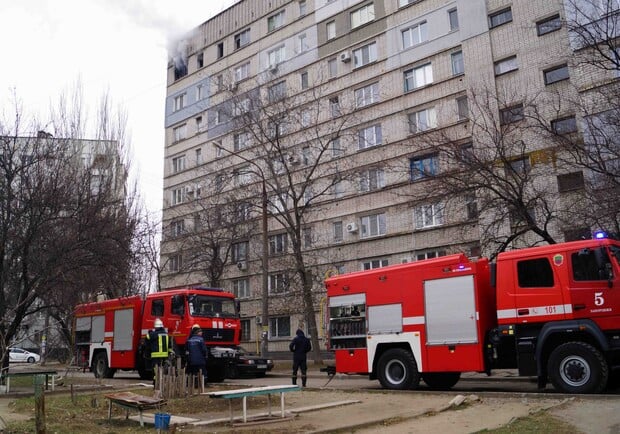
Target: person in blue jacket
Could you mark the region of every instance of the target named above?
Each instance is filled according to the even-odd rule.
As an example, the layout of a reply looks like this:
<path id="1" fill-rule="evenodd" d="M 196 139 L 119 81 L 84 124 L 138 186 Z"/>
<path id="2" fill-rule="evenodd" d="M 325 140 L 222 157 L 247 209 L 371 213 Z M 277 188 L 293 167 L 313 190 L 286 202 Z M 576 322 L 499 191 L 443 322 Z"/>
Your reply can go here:
<path id="1" fill-rule="evenodd" d="M 191 375 L 196 375 L 201 371 L 204 378 L 205 385 L 207 381 L 207 371 L 206 367 L 207 359 L 207 351 L 204 340 L 202 336 L 202 331 L 199 325 L 195 324 L 192 328 L 190 338 L 186 341 L 186 345 L 187 367 L 188 365 L 187 373 Z"/>
<path id="2" fill-rule="evenodd" d="M 307 354 L 312 348 L 310 340 L 305 335 L 301 329 L 296 330 L 296 337 L 291 342 L 289 346 L 290 351 L 294 353 L 293 358 L 292 385 L 297 385 L 297 375 L 298 369 L 301 369 L 302 387 L 306 387 L 307 377 Z"/>

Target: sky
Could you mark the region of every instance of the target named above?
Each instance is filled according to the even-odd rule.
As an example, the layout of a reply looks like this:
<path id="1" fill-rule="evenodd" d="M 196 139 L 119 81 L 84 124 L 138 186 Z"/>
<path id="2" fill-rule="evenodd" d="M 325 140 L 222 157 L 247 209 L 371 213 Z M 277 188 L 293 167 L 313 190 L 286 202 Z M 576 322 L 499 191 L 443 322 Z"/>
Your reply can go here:
<path id="1" fill-rule="evenodd" d="M 161 210 L 163 178 L 164 118 L 168 48 L 175 46 L 173 41 L 231 5 L 234 0 L 0 0 L 0 52 L 3 58 L 0 74 L 0 111 L 10 111 L 13 90 L 21 102 L 25 114 L 43 119 L 48 118 L 50 104 L 57 100 L 60 94 L 70 92 L 79 80 L 82 87 L 88 116 L 93 117 L 96 103 L 104 93 L 109 92 L 113 107 L 120 107 L 127 112 L 132 166 L 131 178 L 137 181 L 139 190 L 149 211 L 156 213 Z"/>

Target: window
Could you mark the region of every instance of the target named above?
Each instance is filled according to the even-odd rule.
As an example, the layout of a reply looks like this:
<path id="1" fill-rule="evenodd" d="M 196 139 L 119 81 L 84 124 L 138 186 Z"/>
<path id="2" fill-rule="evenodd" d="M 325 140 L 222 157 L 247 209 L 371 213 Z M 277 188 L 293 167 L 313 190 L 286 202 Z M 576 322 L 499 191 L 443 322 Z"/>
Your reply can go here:
<path id="1" fill-rule="evenodd" d="M 429 84 L 433 82 L 433 77 L 432 66 L 430 63 L 425 65 L 408 70 L 404 72 L 405 90 L 406 92 L 425 85 Z"/>
<path id="2" fill-rule="evenodd" d="M 184 108 L 186 103 L 185 98 L 186 100 L 186 95 L 185 93 L 174 97 L 174 104 L 173 111 L 175 112 L 180 110 Z"/>
<path id="3" fill-rule="evenodd" d="M 352 12 L 350 17 L 351 19 L 351 27 L 352 29 L 374 20 L 375 16 L 374 5 L 371 3 L 360 8 Z"/>
<path id="4" fill-rule="evenodd" d="M 290 317 L 286 316 L 287 317 L 273 317 L 269 318 L 269 332 L 271 338 L 286 337 L 291 337 Z"/>
<path id="5" fill-rule="evenodd" d="M 466 194 L 464 200 L 465 200 L 466 210 L 466 215 L 468 220 L 470 220 L 478 218 L 478 214 L 477 199 L 475 195 L 476 194 Z"/>
<path id="6" fill-rule="evenodd" d="M 312 122 L 312 112 L 308 109 L 303 109 L 301 112 L 301 116 L 300 120 L 301 126 L 305 128 L 306 127 L 310 126 Z"/>
<path id="7" fill-rule="evenodd" d="M 215 125 L 218 125 L 224 122 L 224 113 L 221 109 L 217 109 L 214 114 L 214 121 Z"/>
<path id="8" fill-rule="evenodd" d="M 365 86 L 361 88 L 355 90 L 355 95 L 356 107 L 362 107 L 379 101 L 379 83 L 377 82 Z"/>
<path id="9" fill-rule="evenodd" d="M 305 33 L 300 35 L 299 35 L 298 39 L 299 45 L 299 52 L 302 53 L 308 50 L 309 48 L 307 35 Z"/>
<path id="10" fill-rule="evenodd" d="M 201 84 L 200 84 L 196 86 L 196 101 L 198 101 L 202 100 L 205 96 L 205 87 Z"/>
<path id="11" fill-rule="evenodd" d="M 178 237 L 184 234 L 185 230 L 185 221 L 183 220 L 176 220 L 172 222 L 171 223 L 171 235 L 174 237 Z"/>
<path id="12" fill-rule="evenodd" d="M 223 155 L 224 150 L 223 149 L 221 142 L 222 141 L 217 141 L 219 142 L 214 142 L 215 153 L 215 157 L 217 158 L 221 158 Z"/>
<path id="13" fill-rule="evenodd" d="M 415 208 L 414 211 L 415 228 L 418 229 L 432 227 L 441 225 L 444 223 L 443 214 L 443 208 L 439 203 L 432 204 L 422 205 Z"/>
<path id="14" fill-rule="evenodd" d="M 303 228 L 303 235 L 302 233 L 304 244 L 304 248 L 308 248 L 312 247 L 313 242 L 312 229 L 311 227 L 305 227 L 307 228 Z"/>
<path id="15" fill-rule="evenodd" d="M 252 204 L 247 202 L 242 202 L 235 205 L 235 215 L 236 221 L 240 222 L 249 220 L 251 216 L 251 214 Z"/>
<path id="16" fill-rule="evenodd" d="M 270 102 L 274 102 L 283 99 L 286 95 L 286 84 L 285 80 L 280 82 L 273 85 L 268 88 L 268 98 Z"/>
<path id="17" fill-rule="evenodd" d="M 423 0 L 399 0 L 399 7 L 402 7 L 407 5 L 410 4 L 416 3 L 421 1 Z"/>
<path id="18" fill-rule="evenodd" d="M 335 21 L 331 21 L 326 24 L 326 30 L 327 38 L 328 40 L 332 39 L 336 37 L 336 25 Z"/>
<path id="19" fill-rule="evenodd" d="M 306 166 L 310 164 L 311 152 L 310 147 L 308 146 L 304 146 L 302 149 L 302 164 Z"/>
<path id="20" fill-rule="evenodd" d="M 198 53 L 197 56 L 196 61 L 196 65 L 198 69 L 203 67 L 204 65 L 204 53 Z"/>
<path id="21" fill-rule="evenodd" d="M 608 280 L 611 272 L 607 271 L 607 266 L 611 271 L 611 266 L 608 254 L 604 248 L 591 249 L 585 251 L 583 250 L 571 254 L 571 260 L 573 272 L 573 279 L 576 281 L 591 281 Z"/>
<path id="22" fill-rule="evenodd" d="M 489 28 L 493 28 L 508 23 L 512 21 L 512 13 L 511 8 L 508 8 L 489 15 Z"/>
<path id="23" fill-rule="evenodd" d="M 308 72 L 306 71 L 305 71 L 300 74 L 300 78 L 301 88 L 303 89 L 307 89 L 309 86 L 308 76 Z"/>
<path id="24" fill-rule="evenodd" d="M 186 195 L 186 192 L 185 188 L 180 188 L 176 189 L 171 190 L 171 203 L 172 205 L 176 205 L 182 203 L 183 203 L 184 200 Z"/>
<path id="25" fill-rule="evenodd" d="M 218 59 L 223 57 L 224 55 L 224 42 L 222 41 L 217 44 L 217 57 Z"/>
<path id="26" fill-rule="evenodd" d="M 558 191 L 561 193 L 566 192 L 583 189 L 584 187 L 584 179 L 582 171 L 581 171 L 560 175 L 557 176 Z"/>
<path id="27" fill-rule="evenodd" d="M 196 131 L 199 133 L 203 131 L 205 127 L 205 124 L 202 116 L 199 116 L 195 118 L 196 126 Z"/>
<path id="28" fill-rule="evenodd" d="M 330 141 L 330 145 L 332 156 L 332 157 L 336 157 L 340 156 L 344 154 L 344 150 L 341 148 L 340 143 L 340 139 L 339 137 L 335 137 Z"/>
<path id="29" fill-rule="evenodd" d="M 565 134 L 572 133 L 577 131 L 577 123 L 575 118 L 576 117 L 573 116 L 551 121 L 551 126 L 553 131 L 557 134 Z"/>
<path id="30" fill-rule="evenodd" d="M 231 245 L 231 254 L 232 262 L 236 264 L 242 261 L 246 261 L 248 257 L 248 250 L 249 244 L 246 240 L 242 242 L 236 242 Z"/>
<path id="31" fill-rule="evenodd" d="M 466 143 L 462 145 L 461 144 L 457 158 L 459 158 L 459 162 L 460 161 L 464 163 L 471 163 L 475 161 L 475 156 L 474 152 L 473 145 L 472 143 Z"/>
<path id="32" fill-rule="evenodd" d="M 568 66 L 565 64 L 544 71 L 543 76 L 544 74 L 544 81 L 546 85 L 550 85 L 550 84 L 568 79 L 569 75 Z"/>
<path id="33" fill-rule="evenodd" d="M 234 78 L 235 82 L 239 82 L 249 77 L 249 71 L 250 63 L 248 62 L 236 67 L 234 70 Z"/>
<path id="34" fill-rule="evenodd" d="M 435 258 L 438 257 L 446 256 L 446 252 L 444 250 L 441 250 L 437 251 L 430 251 L 419 253 L 415 256 L 417 261 Z"/>
<path id="35" fill-rule="evenodd" d="M 541 20 L 536 23 L 538 37 L 555 31 L 560 29 L 562 24 L 561 25 L 561 20 L 559 14 L 555 14 L 557 15 Z"/>
<path id="36" fill-rule="evenodd" d="M 468 101 L 467 96 L 463 96 L 456 99 L 458 120 L 464 120 L 469 118 Z"/>
<path id="37" fill-rule="evenodd" d="M 280 27 L 284 24 L 284 11 L 281 11 L 269 17 L 268 18 L 268 32 L 270 32 Z"/>
<path id="38" fill-rule="evenodd" d="M 233 177 L 235 186 L 241 186 L 249 184 L 252 180 L 252 173 L 250 169 L 249 165 L 240 168 L 233 171 Z"/>
<path id="39" fill-rule="evenodd" d="M 286 233 L 277 234 L 269 236 L 269 255 L 278 255 L 286 253 L 287 247 L 288 238 Z"/>
<path id="40" fill-rule="evenodd" d="M 183 258 L 181 254 L 177 254 L 169 257 L 169 271 L 176 272 L 177 272 L 181 270 L 183 265 Z"/>
<path id="41" fill-rule="evenodd" d="M 283 45 L 268 51 L 268 67 L 272 67 L 276 66 L 284 61 L 285 61 L 285 46 Z"/>
<path id="42" fill-rule="evenodd" d="M 537 258 L 517 262 L 518 285 L 522 288 L 547 287 L 554 287 L 554 280 L 553 273 L 550 262 L 547 258 Z"/>
<path id="43" fill-rule="evenodd" d="M 335 78 L 337 75 L 337 62 L 335 58 L 333 59 L 329 59 L 328 62 L 328 70 L 329 78 Z"/>
<path id="44" fill-rule="evenodd" d="M 233 294 L 238 298 L 249 298 L 251 294 L 250 293 L 249 280 L 246 278 L 242 279 L 234 280 L 232 283 Z"/>
<path id="45" fill-rule="evenodd" d="M 340 181 L 335 181 L 332 187 L 333 189 L 333 194 L 336 199 L 343 197 L 345 192 L 344 185 L 343 181 L 338 180 Z"/>
<path id="46" fill-rule="evenodd" d="M 162 299 L 156 299 L 152 301 L 151 310 L 151 315 L 156 316 L 163 316 L 164 314 L 164 300 Z"/>
<path id="47" fill-rule="evenodd" d="M 224 90 L 224 82 L 223 75 L 221 74 L 216 76 L 215 80 L 217 91 L 221 91 Z"/>
<path id="48" fill-rule="evenodd" d="M 271 273 L 268 277 L 268 290 L 270 294 L 284 293 L 288 291 L 288 279 L 285 273 Z"/>
<path id="49" fill-rule="evenodd" d="M 516 159 L 506 163 L 505 166 L 505 170 L 507 175 L 514 174 L 521 175 L 525 175 L 529 173 L 531 166 L 530 162 L 529 157 L 523 157 L 525 158 Z"/>
<path id="50" fill-rule="evenodd" d="M 337 243 L 342 242 L 343 240 L 343 222 L 341 221 L 335 221 L 337 222 L 333 222 L 333 241 Z"/>
<path id="51" fill-rule="evenodd" d="M 453 9 L 448 11 L 448 16 L 449 20 L 450 28 L 451 31 L 458 30 L 459 28 L 459 23 L 457 9 Z"/>
<path id="52" fill-rule="evenodd" d="M 516 55 L 494 62 L 494 67 L 495 75 L 499 75 L 507 73 L 518 69 L 517 57 Z"/>
<path id="53" fill-rule="evenodd" d="M 186 128 L 186 124 L 184 124 L 173 128 L 173 138 L 174 142 L 177 142 L 183 140 L 187 137 Z"/>
<path id="54" fill-rule="evenodd" d="M 452 74 L 455 75 L 460 75 L 464 73 L 464 66 L 463 55 L 462 51 L 458 51 L 451 54 L 451 58 Z"/>
<path id="55" fill-rule="evenodd" d="M 172 159 L 172 169 L 173 173 L 177 173 L 186 169 L 186 159 L 185 155 L 181 155 L 183 156 L 176 157 Z"/>
<path id="56" fill-rule="evenodd" d="M 306 1 L 301 1 L 298 3 L 299 9 L 299 15 L 302 16 L 306 15 L 307 11 L 307 6 Z"/>
<path id="57" fill-rule="evenodd" d="M 377 59 L 377 53 L 376 42 L 372 43 L 364 46 L 354 50 L 353 49 L 354 68 L 360 67 L 376 61 Z"/>
<path id="58" fill-rule="evenodd" d="M 243 341 L 251 341 L 252 337 L 251 336 L 251 320 L 247 319 L 241 319 L 240 321 L 241 329 L 241 333 L 240 340 Z"/>
<path id="59" fill-rule="evenodd" d="M 521 104 L 506 108 L 500 110 L 500 125 L 504 125 L 516 122 L 524 119 L 524 109 L 522 104 Z"/>
<path id="60" fill-rule="evenodd" d="M 333 97 L 329 99 L 330 111 L 331 117 L 338 117 L 340 116 L 340 112 L 339 97 Z"/>
<path id="61" fill-rule="evenodd" d="M 436 154 L 432 154 L 434 155 L 429 155 L 410 159 L 410 179 L 414 181 L 435 176 L 438 172 L 438 159 Z"/>
<path id="62" fill-rule="evenodd" d="M 379 268 L 388 266 L 390 264 L 389 263 L 388 259 L 383 258 L 385 259 L 376 259 L 362 262 L 362 270 L 367 270 Z"/>
<path id="63" fill-rule="evenodd" d="M 408 115 L 409 128 L 411 133 L 419 133 L 425 131 L 429 129 L 436 128 L 437 124 L 436 112 L 434 108 L 426 108 L 428 109 L 421 110 L 417 112 L 412 113 Z"/>
<path id="64" fill-rule="evenodd" d="M 233 134 L 233 148 L 235 152 L 237 152 L 244 149 L 248 147 L 248 133 L 246 132 L 242 132 L 238 133 Z"/>
<path id="65" fill-rule="evenodd" d="M 402 38 L 403 46 L 405 49 L 419 44 L 428 40 L 427 22 L 422 22 L 402 31 Z"/>
<path id="66" fill-rule="evenodd" d="M 361 230 L 360 237 L 365 238 L 382 235 L 386 235 L 386 216 L 384 213 L 372 215 L 361 217 Z"/>
<path id="67" fill-rule="evenodd" d="M 250 43 L 250 29 L 245 29 L 239 33 L 234 36 L 235 45 L 235 49 L 238 49 Z"/>
<path id="68" fill-rule="evenodd" d="M 196 165 L 199 165 L 203 163 L 202 153 L 202 149 L 201 148 L 197 148 L 195 151 L 195 159 Z"/>
<path id="69" fill-rule="evenodd" d="M 369 127 L 361 129 L 358 133 L 358 146 L 359 150 L 368 148 L 382 144 L 382 134 L 381 125 L 374 125 Z"/>
<path id="70" fill-rule="evenodd" d="M 365 192 L 377 190 L 385 187 L 385 177 L 383 169 L 374 168 L 368 170 L 361 173 L 360 180 L 360 191 Z"/>

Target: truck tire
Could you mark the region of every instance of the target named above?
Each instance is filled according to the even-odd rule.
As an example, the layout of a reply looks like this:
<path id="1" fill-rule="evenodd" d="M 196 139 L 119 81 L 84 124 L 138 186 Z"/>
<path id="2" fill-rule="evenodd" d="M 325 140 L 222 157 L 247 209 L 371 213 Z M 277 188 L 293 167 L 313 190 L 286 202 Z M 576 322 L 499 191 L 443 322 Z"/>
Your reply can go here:
<path id="1" fill-rule="evenodd" d="M 149 380 L 147 381 L 153 380 L 154 376 L 154 371 L 152 370 L 147 370 L 145 367 L 141 367 L 137 369 L 140 379 L 145 380 Z"/>
<path id="2" fill-rule="evenodd" d="M 422 380 L 427 384 L 430 389 L 437 390 L 447 390 L 452 388 L 459 381 L 461 374 L 460 372 L 430 372 L 422 374 Z"/>
<path id="3" fill-rule="evenodd" d="M 240 377 L 239 369 L 235 366 L 233 365 L 231 365 L 226 368 L 226 378 L 232 379 L 236 379 Z"/>
<path id="4" fill-rule="evenodd" d="M 411 389 L 415 389 L 419 386 L 420 377 L 414 357 L 409 351 L 399 348 L 393 348 L 386 351 L 380 358 L 377 367 L 378 371 L 377 376 L 383 388 L 398 390 Z"/>
<path id="5" fill-rule="evenodd" d="M 554 387 L 558 390 L 567 393 L 600 393 L 605 387 L 608 381 L 609 371 L 607 363 L 600 351 L 593 346 L 584 342 L 569 342 L 561 345 L 554 349 L 551 354 L 548 361 L 548 375 Z"/>
<path id="6" fill-rule="evenodd" d="M 101 351 L 96 354 L 93 359 L 93 371 L 96 378 L 113 378 L 115 371 L 114 369 L 110 369 L 108 365 L 107 356 L 105 352 Z"/>
<path id="7" fill-rule="evenodd" d="M 224 382 L 226 370 L 224 366 L 217 366 L 207 370 L 207 377 L 209 382 L 218 383 Z"/>

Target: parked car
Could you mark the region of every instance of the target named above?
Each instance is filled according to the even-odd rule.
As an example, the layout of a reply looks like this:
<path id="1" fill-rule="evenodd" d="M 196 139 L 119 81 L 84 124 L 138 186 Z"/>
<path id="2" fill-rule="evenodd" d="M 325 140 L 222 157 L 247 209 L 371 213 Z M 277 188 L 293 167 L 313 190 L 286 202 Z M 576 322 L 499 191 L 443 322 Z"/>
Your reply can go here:
<path id="1" fill-rule="evenodd" d="M 40 355 L 28 351 L 20 348 L 9 348 L 9 362 L 23 362 L 34 363 L 40 361 Z"/>
<path id="2" fill-rule="evenodd" d="M 259 356 L 249 352 L 241 346 L 236 348 L 238 355 L 237 363 L 229 367 L 226 377 L 229 378 L 238 378 L 244 376 L 264 377 L 266 373 L 272 370 L 274 366 L 273 360 Z"/>

